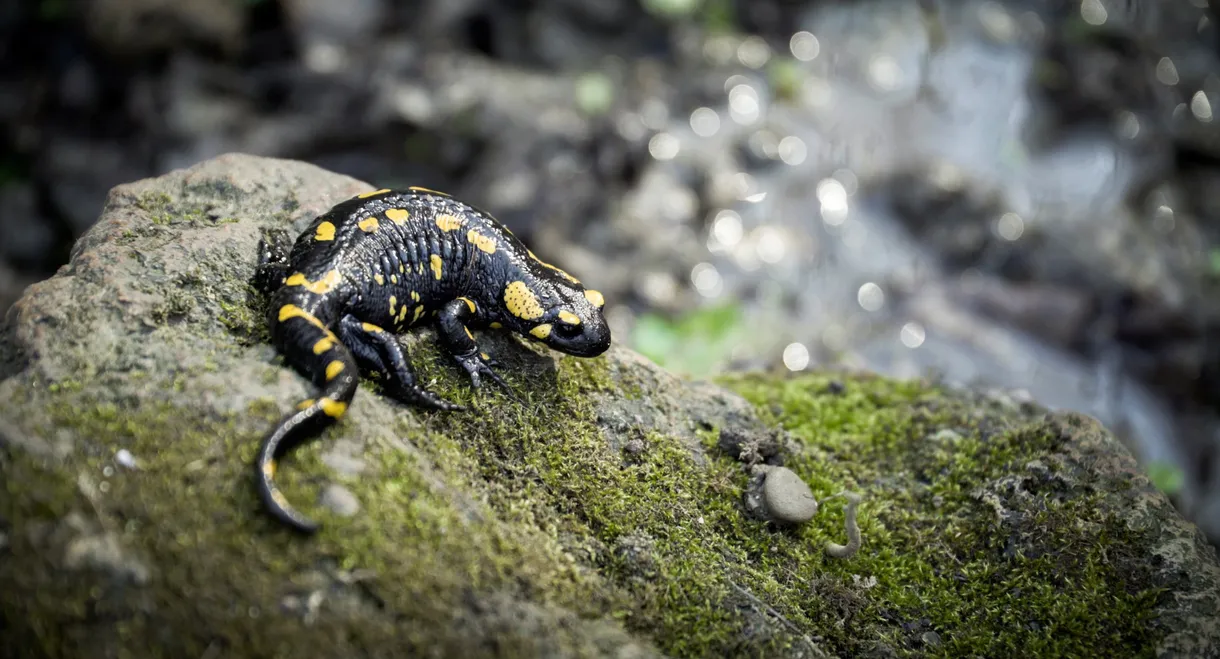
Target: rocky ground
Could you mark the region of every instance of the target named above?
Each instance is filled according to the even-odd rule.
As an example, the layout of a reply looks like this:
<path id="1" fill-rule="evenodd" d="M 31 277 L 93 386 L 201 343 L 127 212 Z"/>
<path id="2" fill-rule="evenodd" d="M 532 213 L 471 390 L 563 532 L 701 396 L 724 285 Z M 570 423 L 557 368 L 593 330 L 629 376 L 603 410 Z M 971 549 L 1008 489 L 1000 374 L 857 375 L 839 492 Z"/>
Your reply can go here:
<path id="1" fill-rule="evenodd" d="M 1145 477 L 1126 448 L 1097 422 L 1077 413 L 1053 413 L 1009 393 L 972 391 L 919 380 L 898 381 L 846 370 L 724 376 L 717 385 L 681 379 L 619 344 L 599 359 L 565 358 L 494 332 L 478 334 L 522 402 L 491 389 L 475 394 L 425 330 L 406 339 L 422 380 L 469 411 L 439 414 L 400 406 L 364 385 L 341 423 L 282 462 L 279 478 L 288 497 L 325 523 L 312 540 L 287 532 L 262 513 L 253 490 L 251 463 L 259 435 L 310 391 L 308 383 L 277 360 L 262 323 L 266 303 L 250 290 L 256 242 L 265 228 L 301 229 L 321 209 L 373 186 L 305 163 L 234 155 L 117 188 L 60 273 L 29 288 L 0 329 L 0 398 L 8 400 L 0 438 L 0 655 L 7 657 L 218 656 L 397 657 L 401 656 L 600 657 L 1053 656 L 1220 657 L 1220 563 L 1212 546 Z M 806 481 L 820 505 L 810 522 L 792 527 L 760 519 L 751 498 L 759 469 L 767 470 L 763 507 L 775 505 L 773 474 Z M 860 496 L 858 551 L 845 557 L 826 543 L 847 544 L 842 491 Z"/>
<path id="2" fill-rule="evenodd" d="M 937 371 L 944 380 L 1021 389 L 1045 405 L 1089 412 L 1117 431 L 1187 515 L 1220 540 L 1220 459 L 1216 439 L 1219 380 L 1217 209 L 1205 192 L 1217 184 L 1217 30 L 1205 2 L 1007 3 L 966 0 L 825 3 L 662 0 L 350 2 L 311 0 L 99 0 L 84 6 L 46 0 L 0 8 L 0 112 L 5 150 L 0 171 L 0 308 L 65 262 L 73 242 L 94 222 L 110 187 L 233 151 L 302 159 L 383 186 L 418 184 L 446 190 L 493 210 L 547 259 L 602 278 L 623 341 L 676 370 L 717 371 L 728 366 L 847 364 L 901 376 Z M 714 348 L 679 359 L 667 320 L 726 299 L 741 307 Z"/>

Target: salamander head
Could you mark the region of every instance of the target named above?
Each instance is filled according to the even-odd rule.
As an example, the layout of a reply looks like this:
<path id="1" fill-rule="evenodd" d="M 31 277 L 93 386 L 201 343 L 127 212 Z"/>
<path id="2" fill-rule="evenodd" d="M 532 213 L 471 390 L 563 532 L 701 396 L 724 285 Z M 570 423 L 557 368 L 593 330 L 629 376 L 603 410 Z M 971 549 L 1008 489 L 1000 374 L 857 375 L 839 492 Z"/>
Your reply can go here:
<path id="1" fill-rule="evenodd" d="M 603 313 L 605 301 L 600 293 L 566 281 L 535 279 L 531 288 L 525 281 L 511 281 L 505 288 L 503 296 L 511 328 L 522 335 L 540 342 L 555 350 L 578 357 L 595 357 L 605 352 L 611 344 L 611 333 Z"/>

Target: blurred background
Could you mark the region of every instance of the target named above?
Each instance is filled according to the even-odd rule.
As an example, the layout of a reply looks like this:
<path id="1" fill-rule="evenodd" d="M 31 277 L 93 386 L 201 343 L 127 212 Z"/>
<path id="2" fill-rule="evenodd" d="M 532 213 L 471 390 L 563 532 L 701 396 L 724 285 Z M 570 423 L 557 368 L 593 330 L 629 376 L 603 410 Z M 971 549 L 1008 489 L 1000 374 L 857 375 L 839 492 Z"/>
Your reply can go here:
<path id="1" fill-rule="evenodd" d="M 734 367 L 789 371 L 840 365 L 981 387 L 1003 405 L 1040 404 L 1092 413 L 1121 435 L 1158 485 L 1215 541 L 1220 540 L 1220 346 L 1213 340 L 1220 322 L 1220 118 L 1219 36 L 1208 0 L 839 0 L 17 0 L 0 5 L 0 310 L 67 261 L 72 243 L 97 219 L 109 188 L 233 151 L 304 160 L 382 187 L 420 185 L 445 191 L 493 212 L 546 259 L 604 292 L 617 339 L 673 370 L 702 378 Z"/>

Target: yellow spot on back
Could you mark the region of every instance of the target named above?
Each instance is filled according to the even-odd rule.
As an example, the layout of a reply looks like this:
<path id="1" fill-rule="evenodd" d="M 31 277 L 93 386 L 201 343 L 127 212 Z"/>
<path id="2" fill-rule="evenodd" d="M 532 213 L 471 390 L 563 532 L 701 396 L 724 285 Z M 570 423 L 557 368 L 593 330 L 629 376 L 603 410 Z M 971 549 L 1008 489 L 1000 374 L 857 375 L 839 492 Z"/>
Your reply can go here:
<path id="1" fill-rule="evenodd" d="M 476 312 L 476 306 L 474 302 L 468 298 L 463 296 L 458 298 L 460 300 L 466 303 L 469 309 L 472 313 Z"/>
<path id="2" fill-rule="evenodd" d="M 518 280 L 510 283 L 506 286 L 503 298 L 508 311 L 516 317 L 528 320 L 538 318 L 543 315 L 544 311 L 538 299 L 525 283 Z"/>
<path id="3" fill-rule="evenodd" d="M 408 210 L 396 208 L 392 208 L 385 211 L 386 217 L 396 224 L 401 225 L 407 221 L 410 216 Z"/>
<path id="4" fill-rule="evenodd" d="M 398 279 L 397 275 L 392 274 L 390 278 L 391 282 L 391 283 L 396 284 L 398 283 Z"/>
<path id="5" fill-rule="evenodd" d="M 408 190 L 419 191 L 446 196 L 451 196 L 445 193 L 433 190 L 419 186 L 409 186 Z"/>
<path id="6" fill-rule="evenodd" d="M 397 317 L 396 322 L 400 324 L 404 321 L 409 310 L 409 306 L 407 304 L 403 304 L 400 309 Z"/>
<path id="7" fill-rule="evenodd" d="M 343 371 L 345 367 L 344 363 L 338 360 L 334 360 L 327 365 L 325 373 L 327 381 L 333 379 Z"/>
<path id="8" fill-rule="evenodd" d="M 430 258 L 431 269 L 434 275 L 435 279 L 440 280 L 442 277 L 442 267 L 443 263 L 441 258 L 439 255 L 433 254 Z"/>
<path id="9" fill-rule="evenodd" d="M 325 274 L 322 278 L 314 282 L 309 281 L 304 274 L 298 272 L 287 278 L 284 283 L 289 286 L 301 286 L 314 293 L 319 294 L 325 294 L 331 290 L 338 284 L 342 277 L 338 270 L 331 270 Z"/>
<path id="10" fill-rule="evenodd" d="M 418 292 L 414 291 L 411 291 L 410 295 L 411 295 L 413 301 L 418 302 L 419 302 L 421 298 Z"/>
<path id="11" fill-rule="evenodd" d="M 486 361 L 490 359 L 490 355 L 488 353 L 484 352 L 480 352 L 480 357 L 485 361 Z"/>
<path id="12" fill-rule="evenodd" d="M 597 307 L 601 307 L 604 306 L 605 302 L 603 294 L 596 290 L 585 290 L 584 294 L 587 300 L 593 305 Z"/>
<path id="13" fill-rule="evenodd" d="M 424 305 L 420 305 L 415 308 L 414 316 L 412 320 L 412 324 L 418 321 L 420 317 L 423 313 L 425 309 Z"/>
<path id="14" fill-rule="evenodd" d="M 374 232 L 378 229 L 379 223 L 377 218 L 372 216 L 363 220 L 358 223 L 359 228 L 364 231 L 370 233 Z"/>
<path id="15" fill-rule="evenodd" d="M 297 404 L 296 408 L 299 410 L 305 410 L 311 406 L 315 403 L 315 399 L 306 399 Z"/>
<path id="16" fill-rule="evenodd" d="M 336 401 L 329 398 L 322 398 L 320 401 L 323 412 L 328 416 L 336 419 L 342 416 L 345 412 L 347 408 L 347 404 L 340 401 Z"/>
<path id="17" fill-rule="evenodd" d="M 396 312 L 397 300 L 396 296 L 391 296 L 389 299 L 389 312 L 392 317 Z"/>
<path id="18" fill-rule="evenodd" d="M 399 268 L 399 273 L 404 275 L 405 271 L 405 265 L 400 263 Z"/>
<path id="19" fill-rule="evenodd" d="M 361 326 L 365 331 L 370 332 L 380 332 L 384 331 L 381 327 L 367 322 L 363 322 Z"/>
<path id="20" fill-rule="evenodd" d="M 467 336 L 468 336 L 473 342 L 474 338 L 471 332 L 468 328 L 464 326 L 463 328 Z"/>
<path id="21" fill-rule="evenodd" d="M 323 221 L 317 227 L 315 235 L 315 240 L 320 241 L 330 241 L 334 240 L 335 228 L 334 224 L 328 221 Z"/>
<path id="22" fill-rule="evenodd" d="M 329 337 L 324 337 L 316 342 L 313 347 L 313 351 L 315 355 L 321 355 L 335 346 L 334 341 Z"/>
<path id="23" fill-rule="evenodd" d="M 271 460 L 263 465 L 262 472 L 265 478 L 269 480 L 273 479 L 276 471 L 277 466 L 275 460 Z M 313 401 L 307 401 L 311 403 Z"/>
<path id="24" fill-rule="evenodd" d="M 391 191 L 390 189 L 382 189 L 374 191 L 363 193 L 357 196 L 358 198 L 363 199 L 375 196 L 380 194 L 387 193 Z"/>
<path id="25" fill-rule="evenodd" d="M 476 246 L 480 250 L 488 254 L 493 254 L 496 250 L 496 245 L 493 239 L 483 235 L 472 229 L 467 234 L 468 241 Z"/>
<path id="26" fill-rule="evenodd" d="M 559 311 L 558 317 L 563 322 L 570 325 L 577 325 L 581 324 L 581 319 L 573 313 L 567 310 Z"/>
<path id="27" fill-rule="evenodd" d="M 552 324 L 541 324 L 534 327 L 530 330 L 530 334 L 540 339 L 546 339 L 550 335 L 552 328 Z"/>
<path id="28" fill-rule="evenodd" d="M 438 228 L 446 232 L 458 229 L 464 225 L 464 219 L 450 214 L 438 214 L 435 221 Z"/>
<path id="29" fill-rule="evenodd" d="M 292 318 L 297 317 L 303 318 L 313 325 L 326 331 L 329 336 L 329 331 L 322 322 L 311 314 L 305 311 L 296 305 L 288 304 L 280 308 L 278 315 L 279 322 L 284 322 Z"/>
<path id="30" fill-rule="evenodd" d="M 380 274 L 374 274 L 373 278 L 375 282 L 379 285 L 384 285 L 385 281 L 384 277 Z"/>
<path id="31" fill-rule="evenodd" d="M 498 322 L 491 322 L 489 326 L 490 328 L 494 329 L 498 329 L 502 328 L 502 324 Z"/>

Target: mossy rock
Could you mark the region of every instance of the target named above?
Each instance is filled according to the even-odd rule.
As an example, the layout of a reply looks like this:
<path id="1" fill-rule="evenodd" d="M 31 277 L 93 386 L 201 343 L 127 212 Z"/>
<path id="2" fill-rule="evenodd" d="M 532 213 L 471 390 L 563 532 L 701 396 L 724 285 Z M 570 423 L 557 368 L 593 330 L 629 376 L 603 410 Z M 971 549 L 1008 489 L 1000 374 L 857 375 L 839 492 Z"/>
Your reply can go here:
<path id="1" fill-rule="evenodd" d="M 263 302 L 248 286 L 260 231 L 273 226 L 299 229 L 316 213 L 372 186 L 298 162 L 230 155 L 112 191 L 103 214 L 56 277 L 32 286 L 13 308 L 0 335 L 0 466 L 0 651 L 10 657 L 534 657 L 1109 656 L 1218 657 L 1220 572 L 1215 552 L 1150 484 L 1118 441 L 1091 419 L 919 381 L 895 381 L 865 374 L 733 375 L 716 384 L 683 381 L 618 345 L 598 359 L 567 358 L 495 333 L 480 336 L 520 401 L 492 388 L 473 392 L 427 330 L 405 338 L 423 381 L 470 411 L 439 413 L 404 407 L 363 385 L 344 420 L 282 462 L 279 479 L 290 499 L 324 525 L 312 539 L 288 532 L 263 513 L 254 494 L 251 461 L 260 436 L 312 388 L 266 344 Z M 783 463 L 808 482 L 823 505 L 811 523 L 785 529 L 748 516 L 741 504 L 750 469 L 716 448 L 720 429 L 780 442 Z M 828 496 L 845 489 L 862 494 L 863 549 L 847 560 L 827 557 L 824 544 L 844 541 L 843 507 Z"/>

